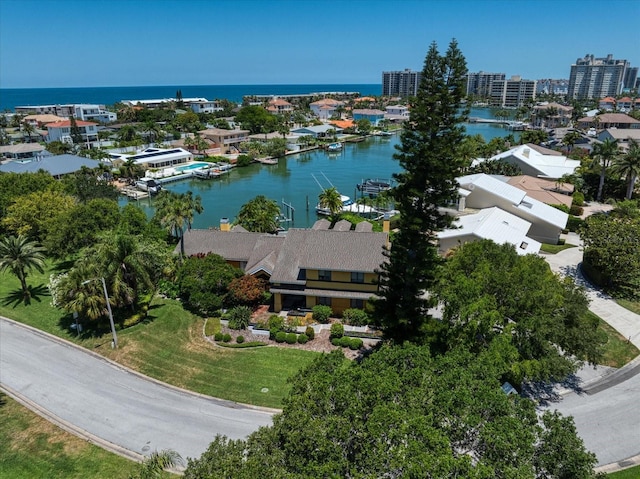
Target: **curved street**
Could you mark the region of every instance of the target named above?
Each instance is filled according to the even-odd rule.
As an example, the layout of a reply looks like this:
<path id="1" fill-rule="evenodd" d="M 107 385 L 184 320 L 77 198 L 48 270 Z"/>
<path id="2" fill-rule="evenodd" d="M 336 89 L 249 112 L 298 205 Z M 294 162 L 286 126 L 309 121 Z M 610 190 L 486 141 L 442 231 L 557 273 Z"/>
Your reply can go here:
<path id="1" fill-rule="evenodd" d="M 218 433 L 234 439 L 243 438 L 261 426 L 271 424 L 272 412 L 195 394 L 165 385 L 128 370 L 112 362 L 64 341 L 0 317 L 0 384 L 32 408 L 65 427 L 105 448 L 133 457 L 167 449 L 175 450 L 184 458 L 197 458 L 204 452 Z"/>

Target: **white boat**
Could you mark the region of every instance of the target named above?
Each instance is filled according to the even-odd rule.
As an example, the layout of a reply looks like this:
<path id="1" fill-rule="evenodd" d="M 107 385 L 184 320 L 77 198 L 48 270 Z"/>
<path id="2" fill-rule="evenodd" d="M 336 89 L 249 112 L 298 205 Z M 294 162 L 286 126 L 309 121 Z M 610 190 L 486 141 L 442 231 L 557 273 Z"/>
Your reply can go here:
<path id="1" fill-rule="evenodd" d="M 136 181 L 135 186 L 139 189 L 147 192 L 151 195 L 156 194 L 160 192 L 162 188 L 161 184 L 153 178 L 143 177 Z"/>
<path id="2" fill-rule="evenodd" d="M 339 151 L 343 148 L 343 144 L 340 142 L 335 142 L 337 143 L 332 143 L 327 146 L 327 151 L 331 152 L 334 151 Z"/>
<path id="3" fill-rule="evenodd" d="M 341 211 L 349 211 L 349 207 L 354 204 L 352 199 L 349 197 L 344 195 L 340 195 L 340 196 L 342 202 L 342 206 Z M 332 213 L 328 208 L 322 207 L 319 203 L 316 207 L 316 211 L 318 215 L 330 216 Z"/>

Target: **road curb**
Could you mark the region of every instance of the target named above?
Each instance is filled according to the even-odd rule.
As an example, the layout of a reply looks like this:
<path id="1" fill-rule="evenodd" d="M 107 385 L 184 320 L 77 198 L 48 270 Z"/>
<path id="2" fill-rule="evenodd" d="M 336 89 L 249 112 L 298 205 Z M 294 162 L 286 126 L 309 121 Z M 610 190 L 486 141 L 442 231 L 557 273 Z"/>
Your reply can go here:
<path id="1" fill-rule="evenodd" d="M 0 389 L 13 399 L 25 407 L 46 420 L 67 432 L 76 436 L 108 451 L 136 462 L 142 462 L 145 458 L 145 456 L 103 439 L 61 418 L 27 398 L 17 391 L 4 384 L 0 384 Z"/>
<path id="2" fill-rule="evenodd" d="M 6 317 L 0 315 L 0 320 L 3 320 L 15 326 L 23 328 L 59 343 L 65 346 L 73 348 L 88 354 L 122 371 L 158 385 L 175 391 L 188 396 L 196 397 L 210 401 L 226 407 L 237 409 L 249 409 L 273 415 L 281 412 L 280 409 L 271 408 L 236 402 L 222 399 L 191 391 L 159 380 L 145 375 L 128 367 L 72 342 L 36 328 Z"/>
<path id="3" fill-rule="evenodd" d="M 608 464 L 596 467 L 594 471 L 605 473 L 607 474 L 624 470 L 635 466 L 640 465 L 640 454 L 639 454 L 623 460 Z"/>

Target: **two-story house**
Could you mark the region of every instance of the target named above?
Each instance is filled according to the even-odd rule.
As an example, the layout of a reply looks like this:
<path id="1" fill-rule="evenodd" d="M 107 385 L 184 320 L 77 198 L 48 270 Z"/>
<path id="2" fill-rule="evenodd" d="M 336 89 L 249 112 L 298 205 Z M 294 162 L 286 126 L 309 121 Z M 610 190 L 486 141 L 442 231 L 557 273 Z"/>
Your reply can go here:
<path id="1" fill-rule="evenodd" d="M 61 121 L 47 124 L 46 127 L 48 131 L 47 142 L 58 141 L 65 143 L 74 143 L 71 134 L 71 121 L 68 120 Z M 98 140 L 97 129 L 97 124 L 92 122 L 88 122 L 80 120 L 76 120 L 76 126 L 77 126 L 82 139 L 82 143 L 90 143 Z"/>
<path id="2" fill-rule="evenodd" d="M 321 304 L 330 306 L 335 314 L 340 314 L 347 308 L 364 308 L 369 299 L 377 293 L 378 268 L 386 260 L 382 252 L 388 241 L 388 233 L 376 233 L 362 226 L 353 230 L 343 228 L 341 224 L 329 230 L 329 221 L 321 220 L 311 229 L 290 229 L 282 236 L 248 232 L 240 227 L 231 228 L 227 220 L 223 218 L 220 230 L 188 230 L 183 237 L 185 255 L 216 253 L 245 272 L 268 280 L 274 303 L 274 311 L 278 312 L 283 309 L 308 308 Z"/>
<path id="3" fill-rule="evenodd" d="M 385 119 L 385 112 L 381 110 L 373 109 L 353 109 L 352 114 L 353 120 L 357 122 L 359 120 L 364 119 L 369 120 L 372 126 L 377 127 L 381 121 Z"/>
<path id="4" fill-rule="evenodd" d="M 250 140 L 248 136 L 250 132 L 249 130 L 245 130 L 239 129 L 229 130 L 217 128 L 211 128 L 197 132 L 204 138 L 212 141 L 216 144 L 213 146 L 220 148 L 221 153 L 224 154 L 230 153 L 232 149 L 237 148 L 240 143 Z"/>

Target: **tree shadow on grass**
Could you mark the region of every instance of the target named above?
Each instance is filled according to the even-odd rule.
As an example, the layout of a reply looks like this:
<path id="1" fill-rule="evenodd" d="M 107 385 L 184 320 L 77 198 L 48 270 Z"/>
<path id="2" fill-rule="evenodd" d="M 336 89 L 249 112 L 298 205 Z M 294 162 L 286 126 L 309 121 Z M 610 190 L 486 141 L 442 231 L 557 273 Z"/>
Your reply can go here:
<path id="1" fill-rule="evenodd" d="M 28 285 L 28 292 L 26 295 L 20 288 L 9 292 L 5 298 L 2 301 L 3 306 L 11 306 L 15 308 L 21 304 L 28 306 L 30 305 L 32 301 L 41 302 L 43 297 L 50 297 L 50 293 L 48 287 L 43 284 L 36 286 Z"/>

